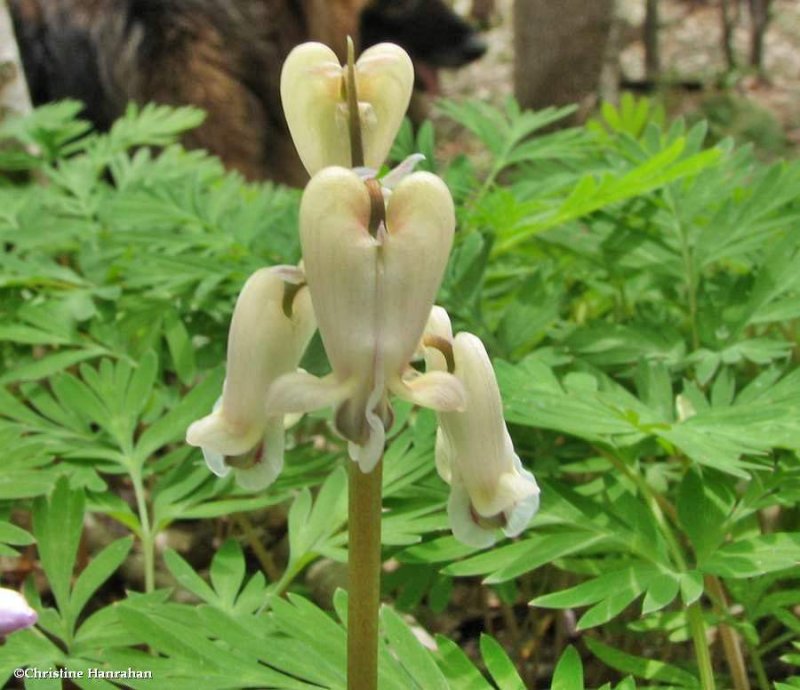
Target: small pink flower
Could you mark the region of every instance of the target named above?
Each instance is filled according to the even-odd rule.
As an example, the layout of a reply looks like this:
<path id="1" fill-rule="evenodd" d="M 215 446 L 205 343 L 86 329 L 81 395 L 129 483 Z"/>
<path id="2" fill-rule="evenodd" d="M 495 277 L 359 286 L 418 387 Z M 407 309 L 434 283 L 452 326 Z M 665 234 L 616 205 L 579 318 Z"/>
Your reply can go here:
<path id="1" fill-rule="evenodd" d="M 38 621 L 38 613 L 30 607 L 22 595 L 16 591 L 5 588 L 0 588 L 0 638 L 18 630 L 32 626 Z"/>

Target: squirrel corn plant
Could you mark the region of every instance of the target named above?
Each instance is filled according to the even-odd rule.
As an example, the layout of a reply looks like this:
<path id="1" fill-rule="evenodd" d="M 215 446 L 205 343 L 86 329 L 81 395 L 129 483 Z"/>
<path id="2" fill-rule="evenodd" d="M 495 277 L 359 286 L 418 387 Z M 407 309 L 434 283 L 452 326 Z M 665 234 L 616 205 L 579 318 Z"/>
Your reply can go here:
<path id="1" fill-rule="evenodd" d="M 281 93 L 289 127 L 301 158 L 312 177 L 303 194 L 300 211 L 301 265 L 261 269 L 249 279 L 237 301 L 230 330 L 226 379 L 221 400 L 211 414 L 188 427 L 187 442 L 202 448 L 210 469 L 222 477 L 232 469 L 243 488 L 260 490 L 276 479 L 283 462 L 283 420 L 288 415 L 332 406 L 334 431 L 347 442 L 350 457 L 349 506 L 348 688 L 363 690 L 377 689 L 378 612 L 381 557 L 381 467 L 387 431 L 393 423 L 391 395 L 437 411 L 440 427 L 436 451 L 437 468 L 452 489 L 448 512 L 455 537 L 478 548 L 493 544 L 498 530 L 515 537 L 527 526 L 538 507 L 539 490 L 532 475 L 521 467 L 503 419 L 499 391 L 488 355 L 478 337 L 465 332 L 453 337 L 446 311 L 433 305 L 447 264 L 455 227 L 454 203 L 445 182 L 428 172 L 412 172 L 416 155 L 380 180 L 375 177 L 388 153 L 410 100 L 414 70 L 406 53 L 390 43 L 369 48 L 356 63 L 350 43 L 348 64 L 342 68 L 328 47 L 313 42 L 298 47 L 287 58 L 282 74 Z M 296 368 L 315 328 L 319 330 L 333 372 L 322 379 Z M 425 373 L 410 366 L 414 358 L 426 360 Z"/>

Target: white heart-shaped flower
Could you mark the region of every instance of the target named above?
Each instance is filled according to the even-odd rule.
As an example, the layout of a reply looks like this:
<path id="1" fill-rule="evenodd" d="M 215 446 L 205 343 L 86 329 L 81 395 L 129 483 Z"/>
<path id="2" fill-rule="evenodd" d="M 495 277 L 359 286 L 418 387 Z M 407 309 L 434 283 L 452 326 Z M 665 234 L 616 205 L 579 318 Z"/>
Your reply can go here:
<path id="1" fill-rule="evenodd" d="M 311 42 L 296 46 L 285 60 L 281 76 L 281 99 L 291 135 L 304 166 L 311 176 L 326 166 L 352 167 L 349 114 L 345 78 L 346 67 L 341 66 L 335 53 L 324 44 Z M 413 66 L 406 52 L 394 44 L 382 43 L 367 49 L 355 63 L 355 76 L 364 155 L 363 165 L 376 169 L 380 168 L 388 154 L 407 109 L 413 87 Z"/>
<path id="2" fill-rule="evenodd" d="M 306 187 L 301 204 L 300 225 L 306 276 L 323 343 L 333 369 L 332 376 L 321 381 L 303 373 L 280 378 L 270 390 L 267 407 L 284 412 L 306 410 L 336 404 L 335 427 L 350 443 L 351 455 L 365 472 L 372 470 L 382 454 L 386 430 L 391 422 L 391 409 L 387 396 L 388 389 L 407 400 L 437 409 L 458 410 L 463 404 L 463 388 L 456 378 L 444 371 L 409 376 L 407 370 L 426 323 L 448 259 L 455 223 L 453 203 L 446 185 L 434 175 L 422 171 L 406 176 L 386 202 L 379 189 L 373 197 L 355 171 L 333 166 L 317 174 Z M 383 218 L 372 233 L 376 203 Z"/>

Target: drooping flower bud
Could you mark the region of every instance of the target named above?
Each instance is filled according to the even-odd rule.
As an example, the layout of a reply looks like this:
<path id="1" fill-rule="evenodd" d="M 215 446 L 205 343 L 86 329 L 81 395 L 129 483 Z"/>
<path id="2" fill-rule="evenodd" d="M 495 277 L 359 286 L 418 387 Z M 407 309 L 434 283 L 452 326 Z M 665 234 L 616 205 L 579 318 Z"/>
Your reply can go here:
<path id="1" fill-rule="evenodd" d="M 321 381 L 307 374 L 291 374 L 278 380 L 269 391 L 267 408 L 282 412 L 303 411 L 336 404 L 335 427 L 349 442 L 351 456 L 365 472 L 371 471 L 383 453 L 385 434 L 392 417 L 386 390 L 415 403 L 441 410 L 459 409 L 463 404 L 463 387 L 455 377 L 442 370 L 408 378 L 407 369 L 420 338 L 445 269 L 455 226 L 453 203 L 446 185 L 438 178 L 426 172 L 413 173 L 400 182 L 386 203 L 380 189 L 370 188 L 351 170 L 332 166 L 315 175 L 304 192 L 300 210 L 301 238 L 307 279 L 323 343 L 334 373 Z"/>
<path id="2" fill-rule="evenodd" d="M 503 418 L 502 403 L 492 364 L 480 339 L 469 333 L 462 332 L 453 337 L 449 319 L 444 309 L 435 306 L 427 325 L 423 341 L 427 368 L 434 370 L 451 370 L 462 383 L 466 392 L 466 405 L 463 411 L 440 412 L 436 444 L 436 465 L 440 476 L 451 485 L 448 513 L 454 536 L 466 544 L 477 547 L 491 546 L 495 541 L 497 530 L 501 529 L 509 537 L 517 536 L 528 524 L 538 509 L 540 492 L 532 473 L 524 469 L 515 451 Z"/>
<path id="3" fill-rule="evenodd" d="M 302 162 L 311 176 L 326 166 L 352 167 L 350 127 L 344 67 L 330 48 L 320 43 L 309 42 L 294 48 L 284 63 L 281 76 L 281 97 L 288 126 Z M 412 63 L 406 52 L 394 44 L 384 43 L 366 49 L 355 64 L 359 119 L 364 152 L 364 166 L 378 170 L 387 156 L 407 109 L 413 87 L 414 72 Z"/>
<path id="4" fill-rule="evenodd" d="M 19 592 L 6 588 L 0 588 L 0 639 L 9 634 L 18 630 L 34 625 L 38 619 L 38 615 L 36 611 L 30 607 L 25 599 Z"/>
<path id="5" fill-rule="evenodd" d="M 268 415 L 264 405 L 266 393 L 276 378 L 296 369 L 316 326 L 308 288 L 304 284 L 303 271 L 290 265 L 259 269 L 248 279 L 237 300 L 229 333 L 226 376 L 222 397 L 211 414 L 193 423 L 187 431 L 187 443 L 201 447 L 210 469 L 220 476 L 225 476 L 233 466 L 241 486 L 252 490 L 263 488 L 273 482 L 282 468 L 284 444 L 283 415 Z"/>

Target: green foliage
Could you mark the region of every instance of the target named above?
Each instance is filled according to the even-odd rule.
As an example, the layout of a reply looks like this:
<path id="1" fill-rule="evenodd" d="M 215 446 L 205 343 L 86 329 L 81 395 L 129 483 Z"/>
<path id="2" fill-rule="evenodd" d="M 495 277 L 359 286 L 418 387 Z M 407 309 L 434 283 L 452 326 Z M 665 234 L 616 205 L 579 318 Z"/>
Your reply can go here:
<path id="1" fill-rule="evenodd" d="M 551 129 L 570 109 L 523 112 L 511 101 L 500 111 L 482 103 L 444 103 L 441 110 L 477 139 L 484 155 L 438 159 L 433 127 L 403 128 L 392 153 L 397 159 L 418 150 L 448 182 L 458 203 L 459 231 L 440 297 L 459 329 L 478 333 L 493 356 L 516 449 L 542 485 L 542 509 L 524 536 L 480 553 L 447 535 L 446 488 L 433 469 L 435 416 L 399 403 L 384 462 L 384 596 L 380 649 L 382 688 L 518 689 L 533 681 L 556 690 L 698 687 L 703 663 L 695 645 L 708 628 L 735 632 L 754 685 L 799 688 L 790 666 L 797 663 L 800 544 L 800 372 L 797 366 L 800 311 L 800 163 L 762 164 L 752 151 L 722 139 L 709 146 L 706 124 L 668 123 L 648 102 L 627 98 L 582 128 Z M 29 577 L 24 590 L 41 616 L 37 628 L 16 633 L 0 649 L 0 677 L 5 683 L 16 666 L 151 670 L 155 679 L 127 679 L 122 688 L 345 687 L 345 593 L 312 604 L 309 565 L 321 560 L 346 561 L 347 451 L 319 415 L 290 430 L 285 471 L 267 493 L 252 495 L 209 473 L 199 453 L 182 442 L 188 424 L 208 411 L 221 391 L 226 335 L 235 297 L 249 273 L 264 265 L 298 261 L 298 191 L 246 183 L 204 153 L 183 151 L 175 139 L 203 119 L 195 109 L 133 108 L 106 134 L 93 133 L 77 116 L 79 105 L 61 102 L 1 126 L 0 138 L 13 137 L 29 149 L 0 148 L 0 311 L 0 437 L 5 453 L 0 488 L 0 554 L 37 554 L 40 578 Z M 463 613 L 458 602 L 483 584 L 499 603 L 480 618 L 493 621 L 497 638 L 459 630 L 430 637 L 423 629 Z M 187 549 L 157 547 L 177 527 L 209 525 L 205 560 Z M 721 650 L 712 662 L 720 687 L 730 687 L 730 668 Z M 99 545 L 87 542 L 93 520 L 114 535 Z M 120 687 L 123 681 L 105 680 L 79 687 Z M 126 576 L 139 562 L 143 583 Z M 286 532 L 280 549 L 264 541 Z M 312 347 L 307 367 L 319 368 Z M 21 181 L 29 173 L 47 184 Z"/>

